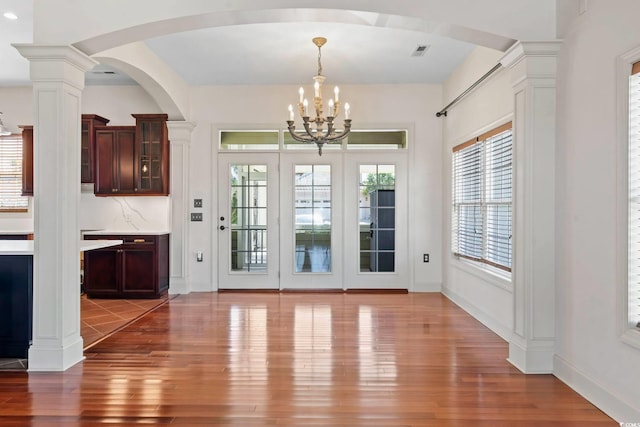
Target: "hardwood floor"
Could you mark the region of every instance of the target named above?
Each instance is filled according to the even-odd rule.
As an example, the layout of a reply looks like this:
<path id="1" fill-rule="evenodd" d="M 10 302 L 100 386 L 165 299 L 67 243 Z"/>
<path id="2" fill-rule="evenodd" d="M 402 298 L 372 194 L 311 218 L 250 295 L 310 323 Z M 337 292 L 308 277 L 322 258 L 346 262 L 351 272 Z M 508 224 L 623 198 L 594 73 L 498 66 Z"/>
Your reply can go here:
<path id="1" fill-rule="evenodd" d="M 196 293 L 177 297 L 85 351 L 86 360 L 63 373 L 0 372 L 0 426 L 76 426 L 149 424 L 187 426 L 610 426 L 619 425 L 551 375 L 523 375 L 506 361 L 507 344 L 440 294 L 342 294 Z"/>

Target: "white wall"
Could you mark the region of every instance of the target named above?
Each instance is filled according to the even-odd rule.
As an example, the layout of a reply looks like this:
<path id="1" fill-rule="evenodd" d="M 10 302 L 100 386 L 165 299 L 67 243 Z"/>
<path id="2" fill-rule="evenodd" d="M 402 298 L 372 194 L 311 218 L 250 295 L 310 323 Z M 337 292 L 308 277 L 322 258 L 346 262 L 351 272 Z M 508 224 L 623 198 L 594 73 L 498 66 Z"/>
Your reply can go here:
<path id="1" fill-rule="evenodd" d="M 640 350 L 622 343 L 619 338 L 617 302 L 620 279 L 616 276 L 618 242 L 616 236 L 618 220 L 617 169 L 618 123 L 623 123 L 616 114 L 616 57 L 640 45 L 640 28 L 637 24 L 640 13 L 640 3 L 634 0 L 607 1 L 593 0 L 588 3 L 588 9 L 565 31 L 558 69 L 558 127 L 556 217 L 557 240 L 556 283 L 556 374 L 620 421 L 640 421 Z"/>
<path id="2" fill-rule="evenodd" d="M 410 215 L 411 239 L 409 243 L 412 268 L 416 279 L 414 285 L 409 284 L 414 291 L 439 291 L 441 283 L 441 194 L 442 190 L 441 137 L 441 123 L 434 115 L 441 107 L 441 88 L 436 85 L 388 85 L 384 86 L 341 86 L 341 98 L 352 106 L 353 128 L 405 127 L 411 130 L 410 141 L 413 145 L 411 159 L 416 165 L 414 174 L 410 178 L 411 210 Z M 297 86 L 224 86 L 224 87 L 196 87 L 191 94 L 192 107 L 191 118 L 198 125 L 192 133 L 190 178 L 191 198 L 203 198 L 204 222 L 190 224 L 190 255 L 201 249 L 205 254 L 205 262 L 195 263 L 195 256 L 189 256 L 191 280 L 195 291 L 217 289 L 217 199 L 216 185 L 217 167 L 215 156 L 218 141 L 213 129 L 252 125 L 258 128 L 285 128 L 288 104 L 297 102 Z M 431 253 L 431 263 L 422 263 L 422 253 Z"/>
<path id="3" fill-rule="evenodd" d="M 481 269 L 464 260 L 458 260 L 451 256 L 450 222 L 451 214 L 451 152 L 453 147 L 472 138 L 482 132 L 510 120 L 513 109 L 513 91 L 508 72 L 500 69 L 459 103 L 449 110 L 447 117 L 440 118 L 444 126 L 443 175 L 443 267 L 445 278 L 442 292 L 505 339 L 508 339 L 513 323 L 513 306 L 512 287 L 510 281 Z M 503 53 L 489 49 L 478 47 L 451 76 L 444 85 L 444 99 L 446 105 L 498 63 Z"/>

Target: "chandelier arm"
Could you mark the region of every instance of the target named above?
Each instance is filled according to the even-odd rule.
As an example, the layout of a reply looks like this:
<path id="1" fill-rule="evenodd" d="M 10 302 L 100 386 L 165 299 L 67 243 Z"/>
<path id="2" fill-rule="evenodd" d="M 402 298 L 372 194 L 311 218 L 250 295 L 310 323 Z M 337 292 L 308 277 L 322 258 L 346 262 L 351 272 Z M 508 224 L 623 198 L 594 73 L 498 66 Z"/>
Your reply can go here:
<path id="1" fill-rule="evenodd" d="M 323 138 L 328 142 L 332 142 L 339 141 L 343 139 L 350 133 L 351 129 L 351 119 L 345 119 L 344 124 L 344 131 L 339 135 L 337 135 L 333 137 L 329 137 Z"/>
<path id="2" fill-rule="evenodd" d="M 314 140 L 312 136 L 307 137 L 301 136 L 295 133 L 295 126 L 293 125 L 294 121 L 287 121 L 288 125 L 288 129 L 290 134 L 294 140 L 305 143 L 314 142 Z"/>
<path id="3" fill-rule="evenodd" d="M 304 128 L 306 132 L 311 138 L 315 140 L 315 139 L 313 136 L 312 132 L 310 128 L 310 124 L 306 119 L 303 124 Z"/>
<path id="4" fill-rule="evenodd" d="M 327 143 L 340 141 L 346 137 L 350 132 L 350 130 L 344 129 L 346 130 L 342 133 L 333 137 L 324 138 Z"/>

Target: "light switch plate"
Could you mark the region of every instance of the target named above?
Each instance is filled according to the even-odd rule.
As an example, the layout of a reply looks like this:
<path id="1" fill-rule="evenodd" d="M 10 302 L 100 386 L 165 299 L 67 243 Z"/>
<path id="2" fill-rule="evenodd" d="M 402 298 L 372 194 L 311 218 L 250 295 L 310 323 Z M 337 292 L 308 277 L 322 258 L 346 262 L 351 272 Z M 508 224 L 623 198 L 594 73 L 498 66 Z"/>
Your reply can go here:
<path id="1" fill-rule="evenodd" d="M 201 208 L 203 205 L 203 200 L 199 198 L 195 198 L 197 199 L 194 199 L 194 203 L 193 206 L 197 208 Z"/>
<path id="2" fill-rule="evenodd" d="M 203 221 L 203 214 L 201 213 L 191 213 L 191 221 L 194 222 L 199 222 Z"/>

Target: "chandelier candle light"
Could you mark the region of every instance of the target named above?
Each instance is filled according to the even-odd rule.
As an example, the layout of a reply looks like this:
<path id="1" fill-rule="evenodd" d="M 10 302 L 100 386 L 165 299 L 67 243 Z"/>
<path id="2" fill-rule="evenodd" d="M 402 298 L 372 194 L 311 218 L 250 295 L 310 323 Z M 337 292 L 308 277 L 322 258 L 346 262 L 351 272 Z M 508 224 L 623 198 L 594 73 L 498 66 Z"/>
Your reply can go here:
<path id="1" fill-rule="evenodd" d="M 345 118 L 344 121 L 344 131 L 337 133 L 334 127 L 334 120 L 339 113 L 340 102 L 339 99 L 339 89 L 336 85 L 334 89 L 334 98 L 328 101 L 328 105 L 329 115 L 325 118 L 323 115 L 322 85 L 326 77 L 322 75 L 321 54 L 321 48 L 326 43 L 327 39 L 323 37 L 317 37 L 312 39 L 313 43 L 318 47 L 318 73 L 314 78 L 314 96 L 315 118 L 311 119 L 309 115 L 309 104 L 307 100 L 304 96 L 304 90 L 301 86 L 299 90 L 299 96 L 298 111 L 303 120 L 303 124 L 306 134 L 297 134 L 295 131 L 293 106 L 290 104 L 288 108 L 289 112 L 288 129 L 293 139 L 299 142 L 308 143 L 314 143 L 318 146 L 319 154 L 321 157 L 323 145 L 327 143 L 337 142 L 343 139 L 349 134 L 351 126 L 351 119 L 349 119 L 350 109 L 349 104 L 345 102 L 344 109 Z M 328 124 L 326 130 L 324 128 L 324 123 Z M 315 123 L 315 129 L 310 128 Z"/>

